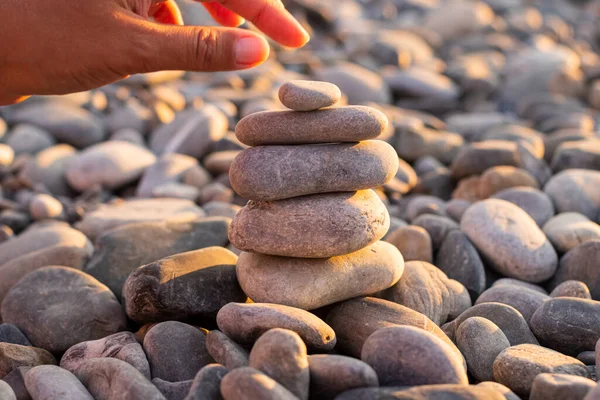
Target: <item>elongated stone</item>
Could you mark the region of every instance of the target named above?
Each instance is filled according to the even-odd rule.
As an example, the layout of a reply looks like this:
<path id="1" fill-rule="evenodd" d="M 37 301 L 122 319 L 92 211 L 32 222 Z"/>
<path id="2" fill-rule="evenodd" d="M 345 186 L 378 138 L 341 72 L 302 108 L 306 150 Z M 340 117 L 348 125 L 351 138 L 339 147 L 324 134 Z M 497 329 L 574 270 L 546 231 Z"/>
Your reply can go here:
<path id="1" fill-rule="evenodd" d="M 264 333 L 273 328 L 282 328 L 294 331 L 298 334 L 310 349 L 324 351 L 330 351 L 336 344 L 336 335 L 332 328 L 312 313 L 296 308 L 278 304 L 258 303 L 230 303 L 221 308 L 217 316 L 217 324 L 220 330 L 237 343 L 244 344 L 252 344 Z M 209 347 L 211 334 L 209 332 Z"/>
<path id="2" fill-rule="evenodd" d="M 363 387 L 374 387 L 379 386 L 378 376 L 371 366 L 360 360 L 351 357 L 329 354 L 316 354 L 308 356 L 310 376 L 310 398 L 320 400 L 335 398 L 339 394 L 352 389 Z"/>
<path id="3" fill-rule="evenodd" d="M 401 254 L 394 246 L 385 242 L 378 242 L 370 246 L 350 254 L 326 259 L 309 259 L 274 257 L 255 253 L 242 253 L 239 258 L 236 271 L 242 289 L 253 301 L 282 304 L 308 310 L 314 309 L 340 301 L 363 295 L 367 295 L 391 287 L 400 279 L 404 269 L 404 262 Z"/>
<path id="4" fill-rule="evenodd" d="M 394 177 L 398 168 L 398 157 L 393 147 L 385 142 L 377 140 L 371 140 L 353 144 L 341 144 L 290 146 L 263 146 L 247 149 L 235 158 L 229 172 L 232 187 L 242 197 L 254 200 L 269 201 L 311 194 L 362 190 L 382 186 Z"/>
<path id="5" fill-rule="evenodd" d="M 236 126 L 236 136 L 242 143 L 252 146 L 265 145 L 345 142 L 353 142 L 375 138 L 387 130 L 388 121 L 384 114 L 374 108 L 362 106 L 346 107 L 307 112 L 281 111 L 269 111 L 254 113 L 242 119 Z"/>
<path id="6" fill-rule="evenodd" d="M 260 202 L 250 201 L 237 215 L 232 222 L 229 238 L 231 243 L 240 250 L 276 256 L 311 258 L 325 258 L 351 253 L 370 245 L 383 237 L 389 228 L 389 215 L 385 206 L 373 190 L 367 191 L 321 194 L 270 202 Z"/>

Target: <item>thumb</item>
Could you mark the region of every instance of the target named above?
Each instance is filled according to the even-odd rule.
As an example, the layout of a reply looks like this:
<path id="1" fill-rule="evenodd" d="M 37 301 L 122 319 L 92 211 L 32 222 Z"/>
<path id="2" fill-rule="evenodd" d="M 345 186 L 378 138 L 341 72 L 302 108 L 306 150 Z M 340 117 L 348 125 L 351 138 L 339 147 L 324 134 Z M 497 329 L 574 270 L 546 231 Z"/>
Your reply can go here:
<path id="1" fill-rule="evenodd" d="M 129 73 L 151 72 L 163 70 L 209 71 L 224 71 L 250 68 L 260 64 L 268 58 L 270 50 L 269 44 L 262 36 L 247 30 L 231 28 L 164 25 L 139 20 L 136 39 L 129 42 L 136 47 L 130 54 L 138 60 L 128 64 L 138 70 Z"/>

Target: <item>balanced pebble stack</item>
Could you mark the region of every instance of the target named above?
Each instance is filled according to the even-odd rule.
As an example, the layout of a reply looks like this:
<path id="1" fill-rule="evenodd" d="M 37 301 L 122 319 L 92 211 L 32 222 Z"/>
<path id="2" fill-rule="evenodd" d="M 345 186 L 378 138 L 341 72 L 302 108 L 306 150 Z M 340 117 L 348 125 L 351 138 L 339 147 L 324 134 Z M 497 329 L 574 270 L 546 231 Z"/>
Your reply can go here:
<path id="1" fill-rule="evenodd" d="M 241 196 L 250 200 L 234 218 L 229 235 L 232 245 L 243 251 L 238 260 L 236 269 L 239 282 L 245 293 L 255 302 L 274 303 L 310 310 L 358 296 L 371 294 L 390 287 L 400 279 L 404 269 L 404 259 L 396 247 L 380 240 L 389 229 L 390 219 L 387 209 L 374 189 L 392 180 L 398 170 L 398 158 L 394 148 L 384 141 L 374 140 L 387 129 L 387 119 L 380 111 L 364 106 L 333 107 L 342 96 L 337 86 L 326 82 L 292 81 L 281 86 L 278 98 L 292 111 L 268 111 L 251 114 L 240 121 L 236 128 L 236 136 L 243 143 L 252 147 L 241 152 L 232 163 L 229 174 L 232 187 Z"/>

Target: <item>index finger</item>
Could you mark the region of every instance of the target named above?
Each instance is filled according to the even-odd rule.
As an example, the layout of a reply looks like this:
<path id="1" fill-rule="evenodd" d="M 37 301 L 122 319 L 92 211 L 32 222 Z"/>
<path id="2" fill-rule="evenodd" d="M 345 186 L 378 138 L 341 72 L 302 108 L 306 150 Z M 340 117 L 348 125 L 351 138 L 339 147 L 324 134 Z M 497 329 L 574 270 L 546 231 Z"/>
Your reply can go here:
<path id="1" fill-rule="evenodd" d="M 268 36 L 282 45 L 295 48 L 301 47 L 307 43 L 309 39 L 309 35 L 300 24 L 285 8 L 283 4 L 280 0 L 218 0 L 218 3 L 251 22 L 260 30 Z M 209 0 L 195 0 L 201 2 L 206 2 Z"/>

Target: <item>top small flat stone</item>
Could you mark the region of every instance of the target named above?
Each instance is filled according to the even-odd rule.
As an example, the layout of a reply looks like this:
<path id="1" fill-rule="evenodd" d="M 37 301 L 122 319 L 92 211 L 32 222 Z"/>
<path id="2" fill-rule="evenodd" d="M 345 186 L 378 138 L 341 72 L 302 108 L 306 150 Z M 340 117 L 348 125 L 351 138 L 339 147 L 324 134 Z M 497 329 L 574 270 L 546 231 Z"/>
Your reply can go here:
<path id="1" fill-rule="evenodd" d="M 299 80 L 293 80 L 282 85 L 279 91 L 279 98 L 282 104 L 291 110 L 300 111 L 312 111 L 331 106 L 338 102 L 341 97 L 341 91 L 336 85 L 326 82 Z"/>
<path id="2" fill-rule="evenodd" d="M 236 127 L 236 136 L 243 143 L 250 146 L 345 142 L 353 142 L 374 139 L 387 130 L 388 122 L 387 117 L 382 113 L 374 108 L 363 106 L 348 106 L 350 107 L 331 108 L 315 111 L 302 112 L 290 111 L 268 111 L 254 113 L 240 120 Z"/>

